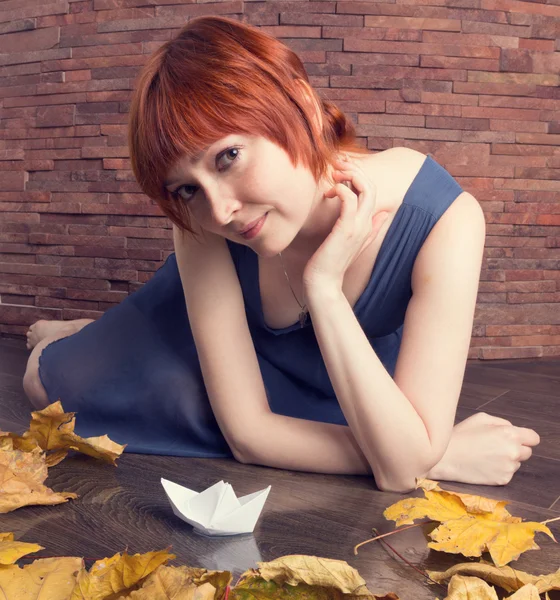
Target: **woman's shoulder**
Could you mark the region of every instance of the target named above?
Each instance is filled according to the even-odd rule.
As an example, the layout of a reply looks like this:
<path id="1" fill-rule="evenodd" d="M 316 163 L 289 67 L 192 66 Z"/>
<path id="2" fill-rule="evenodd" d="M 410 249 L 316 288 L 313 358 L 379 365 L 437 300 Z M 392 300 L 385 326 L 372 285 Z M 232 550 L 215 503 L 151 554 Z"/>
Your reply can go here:
<path id="1" fill-rule="evenodd" d="M 405 147 L 395 147 L 375 153 L 363 155 L 363 167 L 366 173 L 374 183 L 377 191 L 377 206 L 379 211 L 383 210 L 396 211 L 402 203 L 406 193 L 423 165 L 427 155 L 413 149 Z"/>

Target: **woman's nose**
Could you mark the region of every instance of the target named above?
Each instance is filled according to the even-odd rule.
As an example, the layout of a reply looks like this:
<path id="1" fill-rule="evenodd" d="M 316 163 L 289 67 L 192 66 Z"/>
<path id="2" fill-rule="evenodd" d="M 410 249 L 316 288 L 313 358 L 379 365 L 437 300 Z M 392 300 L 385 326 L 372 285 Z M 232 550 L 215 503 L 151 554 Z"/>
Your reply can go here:
<path id="1" fill-rule="evenodd" d="M 226 186 L 217 186 L 213 189 L 207 191 L 207 202 L 210 209 L 212 219 L 218 226 L 222 227 L 228 224 L 234 217 L 234 212 L 240 208 L 240 203 L 232 192 L 232 190 L 226 189 Z"/>

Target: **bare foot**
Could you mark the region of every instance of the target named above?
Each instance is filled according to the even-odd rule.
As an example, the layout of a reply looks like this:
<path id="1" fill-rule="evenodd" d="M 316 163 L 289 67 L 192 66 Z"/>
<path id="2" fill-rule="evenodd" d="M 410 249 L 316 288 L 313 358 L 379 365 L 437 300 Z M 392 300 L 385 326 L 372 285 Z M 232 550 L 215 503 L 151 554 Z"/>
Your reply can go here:
<path id="1" fill-rule="evenodd" d="M 42 340 L 47 337 L 51 337 L 63 334 L 67 336 L 73 334 L 81 328 L 76 321 L 42 320 L 40 320 L 30 326 L 30 327 L 27 333 L 27 349 L 31 350 Z M 79 321 L 85 321 L 80 319 Z"/>

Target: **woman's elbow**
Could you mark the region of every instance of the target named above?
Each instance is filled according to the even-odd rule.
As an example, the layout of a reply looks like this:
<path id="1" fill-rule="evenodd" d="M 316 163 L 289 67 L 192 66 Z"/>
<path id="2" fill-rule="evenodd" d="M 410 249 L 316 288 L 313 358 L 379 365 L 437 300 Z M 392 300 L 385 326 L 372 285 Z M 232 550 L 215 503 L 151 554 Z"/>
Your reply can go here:
<path id="1" fill-rule="evenodd" d="M 384 478 L 375 476 L 375 480 L 377 488 L 381 491 L 386 492 L 399 493 L 403 494 L 408 493 L 414 490 L 416 486 L 416 482 L 409 480 L 403 480 L 395 478 Z"/>
<path id="2" fill-rule="evenodd" d="M 432 467 L 431 462 L 418 466 L 414 471 L 387 473 L 388 474 L 378 473 L 374 470 L 374 476 L 377 487 L 381 491 L 399 493 L 408 493 L 414 491 L 417 487 L 416 483 L 418 479 L 426 478 L 430 472 Z"/>
<path id="3" fill-rule="evenodd" d="M 255 461 L 253 455 L 252 450 L 246 442 L 246 440 L 240 440 L 229 443 L 230 449 L 236 461 L 237 461 L 243 464 L 254 464 Z"/>

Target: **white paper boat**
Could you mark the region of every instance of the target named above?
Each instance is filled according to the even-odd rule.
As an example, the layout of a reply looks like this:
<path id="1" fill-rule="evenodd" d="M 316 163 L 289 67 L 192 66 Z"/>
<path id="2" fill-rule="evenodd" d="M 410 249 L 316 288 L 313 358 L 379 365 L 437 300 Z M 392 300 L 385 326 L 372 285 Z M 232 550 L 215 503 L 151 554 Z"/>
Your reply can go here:
<path id="1" fill-rule="evenodd" d="M 211 536 L 224 536 L 251 533 L 254 529 L 270 490 L 271 486 L 258 492 L 237 498 L 230 484 L 221 481 L 199 493 L 180 485 L 162 478 L 161 482 L 175 515 L 193 526 L 196 532 Z"/>

